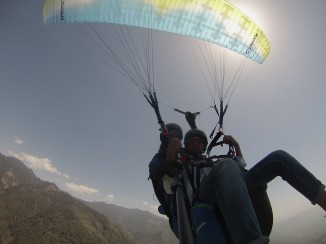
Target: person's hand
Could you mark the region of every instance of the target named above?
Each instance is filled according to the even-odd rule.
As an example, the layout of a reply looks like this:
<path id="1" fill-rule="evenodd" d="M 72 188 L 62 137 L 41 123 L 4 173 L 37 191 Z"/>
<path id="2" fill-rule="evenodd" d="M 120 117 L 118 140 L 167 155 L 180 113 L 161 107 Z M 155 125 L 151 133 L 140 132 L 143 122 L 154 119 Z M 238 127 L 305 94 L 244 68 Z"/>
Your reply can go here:
<path id="1" fill-rule="evenodd" d="M 166 160 L 164 164 L 164 173 L 169 176 L 172 177 L 174 177 L 175 173 L 181 173 L 183 169 L 183 164 L 178 160 Z"/>
<path id="2" fill-rule="evenodd" d="M 182 145 L 181 141 L 177 138 L 172 138 L 170 141 L 166 151 L 166 160 L 175 160 L 176 158 L 177 152 L 181 149 Z"/>
<path id="3" fill-rule="evenodd" d="M 224 135 L 223 140 L 224 143 L 232 146 L 237 146 L 240 144 L 230 135 Z"/>
<path id="4" fill-rule="evenodd" d="M 233 147 L 234 147 L 236 155 L 237 156 L 243 157 L 239 143 L 230 135 L 224 135 L 223 140 L 223 142 Z"/>
<path id="5" fill-rule="evenodd" d="M 185 117 L 187 121 L 191 128 L 192 129 L 198 128 L 197 127 L 195 121 L 196 117 L 196 113 L 192 113 L 188 111 L 188 112 L 185 113 Z"/>

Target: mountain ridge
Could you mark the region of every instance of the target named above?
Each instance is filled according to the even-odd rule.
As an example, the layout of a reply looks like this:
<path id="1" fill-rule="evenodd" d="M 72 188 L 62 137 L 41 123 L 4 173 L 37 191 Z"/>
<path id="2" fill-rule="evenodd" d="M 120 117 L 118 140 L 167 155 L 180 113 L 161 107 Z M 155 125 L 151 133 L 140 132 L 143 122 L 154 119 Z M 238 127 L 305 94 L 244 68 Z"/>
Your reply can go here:
<path id="1" fill-rule="evenodd" d="M 17 158 L 4 156 L 0 152 L 0 243 L 118 243 L 174 244 L 178 242 L 169 227 L 167 219 L 154 215 L 147 211 L 136 209 L 130 209 L 102 202 L 89 202 L 73 197 L 68 193 L 61 190 L 53 183 L 41 180 Z M 285 221 L 274 224 L 270 240 L 270 244 L 319 243 L 326 243 L 326 219 L 322 210 L 315 206 Z"/>
<path id="2" fill-rule="evenodd" d="M 169 231 L 167 220 L 144 211 L 122 210 L 116 205 L 113 211 L 117 213 L 104 214 L 87 205 L 93 205 L 92 204 L 74 197 L 68 193 L 61 190 L 53 183 L 41 180 L 17 158 L 4 156 L 0 152 L 0 243 L 117 243 L 115 244 L 124 243 L 128 244 L 141 243 L 151 244 L 158 243 L 176 243 L 172 235 Z M 139 213 L 135 215 L 143 216 L 142 223 L 148 223 L 145 228 L 141 228 L 134 213 Z M 160 226 L 163 230 L 159 231 L 151 226 Z M 121 216 L 121 211 L 130 213 L 126 215 Z M 138 224 L 131 225 L 129 225 L 133 222 Z M 116 221 L 119 219 L 124 221 Z"/>

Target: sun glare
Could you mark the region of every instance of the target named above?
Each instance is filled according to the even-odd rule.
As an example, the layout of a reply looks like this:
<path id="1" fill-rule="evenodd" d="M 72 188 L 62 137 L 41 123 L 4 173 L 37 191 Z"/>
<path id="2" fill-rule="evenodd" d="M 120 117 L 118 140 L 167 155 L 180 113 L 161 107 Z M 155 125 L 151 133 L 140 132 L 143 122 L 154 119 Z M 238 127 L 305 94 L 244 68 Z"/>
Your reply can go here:
<path id="1" fill-rule="evenodd" d="M 254 4 L 249 1 L 230 0 L 226 1 L 230 3 L 233 5 L 244 13 L 261 28 L 263 29 L 264 25 L 265 27 L 262 15 L 259 14 L 260 12 Z"/>

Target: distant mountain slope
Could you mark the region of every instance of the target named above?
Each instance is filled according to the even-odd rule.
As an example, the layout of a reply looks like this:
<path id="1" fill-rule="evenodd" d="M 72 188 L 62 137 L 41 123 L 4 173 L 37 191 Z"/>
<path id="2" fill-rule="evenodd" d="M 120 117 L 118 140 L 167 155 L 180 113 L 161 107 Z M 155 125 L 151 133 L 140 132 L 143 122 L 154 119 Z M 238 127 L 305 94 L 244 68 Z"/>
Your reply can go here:
<path id="1" fill-rule="evenodd" d="M 326 213 L 317 205 L 292 217 L 283 222 L 274 224 L 274 225 L 271 237 L 271 244 L 308 244 L 314 244 L 319 243 L 321 244 L 326 243 L 326 217 L 322 217 Z"/>
<path id="2" fill-rule="evenodd" d="M 38 178 L 36 177 L 32 170 L 26 167 L 22 162 L 17 159 L 13 157 L 7 157 L 3 155 L 0 152 L 0 190 L 6 189 L 12 186 L 13 186 L 25 183 L 37 184 L 43 182 Z"/>
<path id="3" fill-rule="evenodd" d="M 168 220 L 161 217 L 159 217 L 148 212 L 136 209 L 129 209 L 118 206 L 111 204 L 107 204 L 100 202 L 86 202 L 87 205 L 106 216 L 111 220 L 116 223 L 124 227 L 134 238 L 137 243 L 158 244 L 175 244 L 179 242 L 169 227 Z"/>
<path id="4" fill-rule="evenodd" d="M 103 243 L 110 243 L 117 244 L 121 243 L 154 244 L 176 244 L 178 241 L 170 229 L 167 219 L 162 218 L 145 211 L 134 209 L 129 209 L 110 204 L 96 202 L 92 203 L 77 199 L 62 191 L 54 184 L 49 182 L 43 181 L 36 177 L 32 170 L 26 167 L 22 162 L 15 158 L 5 156 L 0 153 L 0 243 L 94 243 L 98 244 Z"/>
<path id="5" fill-rule="evenodd" d="M 88 243 L 93 244 L 110 243 L 117 244 L 121 243 L 154 244 L 174 244 L 179 243 L 169 228 L 167 220 L 147 212 L 136 209 L 129 209 L 110 204 L 95 202 L 87 202 L 77 199 L 62 191 L 53 183 L 43 181 L 36 177 L 32 170 L 27 168 L 22 162 L 15 158 L 3 156 L 0 152 L 0 243 Z M 286 221 L 274 224 L 270 244 L 305 244 L 326 243 L 326 220 L 324 212 L 316 206 Z"/>
<path id="6" fill-rule="evenodd" d="M 42 181 L 36 177 L 33 172 L 17 159 L 5 156 L 0 154 L 0 243 L 97 243 L 135 243 L 130 235 L 120 227 L 110 221 L 104 216 L 87 206 L 81 201 L 60 190 L 55 184 Z"/>

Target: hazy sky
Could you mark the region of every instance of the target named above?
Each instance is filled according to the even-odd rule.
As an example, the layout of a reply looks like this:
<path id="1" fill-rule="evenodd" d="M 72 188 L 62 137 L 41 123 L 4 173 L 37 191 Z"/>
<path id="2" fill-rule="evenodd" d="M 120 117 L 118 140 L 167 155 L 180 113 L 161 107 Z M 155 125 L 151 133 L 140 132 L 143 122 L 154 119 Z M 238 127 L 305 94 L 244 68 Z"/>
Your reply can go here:
<path id="1" fill-rule="evenodd" d="M 159 146 L 159 128 L 154 112 L 134 85 L 76 41 L 81 38 L 67 25 L 44 26 L 41 13 L 42 0 L 0 0 L 0 152 L 5 155 L 18 157 L 42 179 L 56 183 L 60 188 L 79 198 L 91 201 L 102 201 L 130 208 L 144 209 L 156 213 L 157 200 L 153 197 L 152 183 L 148 179 L 148 163 Z M 231 101 L 225 120 L 224 133 L 233 135 L 240 143 L 249 168 L 270 152 L 277 149 L 284 149 L 293 155 L 325 184 L 326 180 L 325 144 L 326 132 L 325 98 L 326 42 L 325 14 L 326 4 L 325 0 L 273 0 L 250 0 L 246 1 L 232 0 L 231 2 L 250 16 L 264 31 L 270 43 L 271 51 L 266 61 L 248 72 L 249 77 L 237 90 Z M 161 106 L 162 117 L 165 122 L 178 122 L 186 132 L 188 126 L 182 115 L 173 111 L 172 107 L 187 111 L 203 111 L 196 123 L 209 134 L 216 124 L 216 115 L 210 107 L 209 93 L 197 64 L 185 38 L 163 33 L 155 35 L 155 71 L 156 89 Z M 268 191 L 273 207 L 276 222 L 312 206 L 308 201 L 281 179 L 277 178 L 269 186 Z"/>

